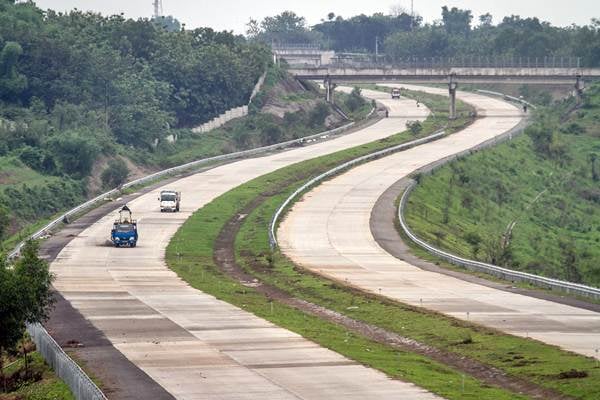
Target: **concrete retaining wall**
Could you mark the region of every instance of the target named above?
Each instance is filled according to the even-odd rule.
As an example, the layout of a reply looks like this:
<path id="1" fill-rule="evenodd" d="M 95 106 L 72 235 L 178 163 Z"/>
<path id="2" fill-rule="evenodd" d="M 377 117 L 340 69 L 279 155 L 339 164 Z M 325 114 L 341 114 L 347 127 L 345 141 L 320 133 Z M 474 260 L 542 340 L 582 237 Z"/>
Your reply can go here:
<path id="1" fill-rule="evenodd" d="M 231 120 L 249 115 L 248 114 L 249 105 L 255 96 L 259 93 L 266 78 L 266 71 L 258 80 L 251 94 L 248 105 L 239 106 L 228 110 L 209 121 L 191 130 L 195 133 L 205 133 L 222 126 Z"/>

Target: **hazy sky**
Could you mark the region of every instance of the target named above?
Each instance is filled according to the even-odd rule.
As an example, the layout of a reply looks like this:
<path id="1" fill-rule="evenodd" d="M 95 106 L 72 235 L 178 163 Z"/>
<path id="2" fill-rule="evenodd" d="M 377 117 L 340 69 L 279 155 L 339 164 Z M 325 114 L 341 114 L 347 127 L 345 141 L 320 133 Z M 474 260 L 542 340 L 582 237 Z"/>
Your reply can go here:
<path id="1" fill-rule="evenodd" d="M 316 24 L 330 12 L 347 17 L 362 13 L 369 14 L 376 12 L 388 12 L 393 5 L 400 5 L 410 10 L 411 0 L 256 0 L 252 1 L 232 0 L 163 0 L 164 15 L 173 15 L 189 28 L 208 26 L 220 30 L 232 30 L 238 33 L 244 33 L 246 24 L 251 17 L 258 20 L 270 15 L 275 15 L 285 10 L 291 10 L 306 18 L 309 24 Z M 445 5 L 473 10 L 475 16 L 489 12 L 494 16 L 494 24 L 506 15 L 536 16 L 559 26 L 571 25 L 571 23 L 588 24 L 592 17 L 600 18 L 600 0 L 573 0 L 569 1 L 559 0 L 463 0 L 459 1 L 445 0 L 414 0 L 414 10 L 429 22 L 441 18 L 441 7 Z M 37 5 L 43 9 L 49 8 L 61 11 L 77 8 L 83 10 L 92 10 L 106 14 L 124 13 L 128 18 L 151 17 L 153 8 L 152 4 L 153 0 L 36 0 Z"/>

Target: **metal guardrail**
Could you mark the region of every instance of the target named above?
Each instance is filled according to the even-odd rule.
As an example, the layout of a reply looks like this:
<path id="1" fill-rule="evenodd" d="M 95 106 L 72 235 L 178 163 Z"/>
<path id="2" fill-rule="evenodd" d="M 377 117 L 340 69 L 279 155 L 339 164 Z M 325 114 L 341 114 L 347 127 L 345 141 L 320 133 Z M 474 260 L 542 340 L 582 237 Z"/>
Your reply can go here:
<path id="1" fill-rule="evenodd" d="M 415 235 L 410 229 L 406 223 L 404 216 L 405 207 L 411 192 L 416 186 L 416 182 L 412 181 L 402 195 L 398 212 L 398 219 L 403 232 L 410 240 L 430 253 L 444 259 L 453 264 L 461 266 L 472 271 L 487 273 L 505 280 L 512 281 L 525 282 L 536 286 L 554 290 L 558 290 L 577 295 L 600 299 L 600 289 L 588 286 L 559 280 L 513 270 L 495 265 L 467 259 L 454 255 L 439 249 L 429 244 Z"/>
<path id="2" fill-rule="evenodd" d="M 538 107 L 533 104 L 521 98 L 519 98 L 502 93 L 488 90 L 483 90 L 477 89 L 476 92 L 501 97 L 507 100 L 509 100 L 523 104 L 533 109 L 535 109 Z"/>
<path id="3" fill-rule="evenodd" d="M 27 240 L 34 239 L 39 239 L 61 224 L 66 219 L 68 219 L 75 215 L 112 196 L 118 194 L 121 190 L 144 184 L 151 181 L 170 175 L 180 173 L 187 170 L 191 170 L 200 166 L 213 163 L 251 157 L 279 149 L 282 149 L 310 141 L 329 138 L 332 135 L 338 134 L 354 126 L 355 122 L 350 123 L 334 129 L 305 137 L 271 145 L 243 151 L 197 160 L 178 166 L 166 169 L 144 177 L 134 180 L 123 185 L 117 189 L 113 189 L 98 196 L 70 210 L 53 220 L 49 223 L 27 238 Z M 26 240 L 19 243 L 12 252 L 7 255 L 10 260 L 18 257 L 21 249 L 25 243 Z"/>
<path id="4" fill-rule="evenodd" d="M 38 351 L 44 358 L 54 371 L 69 387 L 77 400 L 108 400 L 102 392 L 86 373 L 69 357 L 49 334 L 43 326 L 39 324 L 28 324 L 27 330 L 36 345 Z"/>
<path id="5" fill-rule="evenodd" d="M 558 57 L 554 56 L 538 57 L 508 57 L 494 56 L 490 57 L 480 56 L 454 57 L 410 57 L 396 58 L 384 55 L 364 54 L 355 54 L 347 55 L 341 54 L 332 59 L 331 66 L 348 67 L 382 67 L 382 66 L 411 69 L 412 68 L 582 68 L 581 58 L 577 57 Z"/>
<path id="6" fill-rule="evenodd" d="M 486 273 L 510 281 L 525 282 L 540 287 L 564 292 L 594 299 L 600 299 L 600 288 L 597 288 L 513 270 L 495 265 L 467 259 L 457 256 L 434 247 L 416 236 L 409 228 L 404 218 L 405 207 L 411 192 L 418 184 L 413 180 L 402 195 L 398 212 L 398 220 L 401 228 L 405 235 L 416 244 L 430 253 L 442 258 L 451 263 L 473 271 Z M 428 173 L 440 167 L 449 162 L 472 152 L 496 145 L 524 132 L 527 122 L 512 129 L 473 148 L 445 158 L 421 168 L 413 172 Z M 521 99 L 496 92 L 477 90 L 479 92 L 498 96 L 529 105 L 535 108 L 535 106 Z"/>
<path id="7" fill-rule="evenodd" d="M 446 132 L 442 130 L 425 137 L 371 153 L 354 159 L 339 165 L 313 178 L 295 191 L 280 205 L 273 215 L 269 227 L 269 241 L 272 250 L 278 245 L 276 235 L 276 230 L 279 219 L 283 212 L 292 202 L 296 198 L 310 188 L 328 178 L 353 167 L 366 162 L 378 159 L 397 152 L 422 144 L 432 141 L 445 136 Z"/>

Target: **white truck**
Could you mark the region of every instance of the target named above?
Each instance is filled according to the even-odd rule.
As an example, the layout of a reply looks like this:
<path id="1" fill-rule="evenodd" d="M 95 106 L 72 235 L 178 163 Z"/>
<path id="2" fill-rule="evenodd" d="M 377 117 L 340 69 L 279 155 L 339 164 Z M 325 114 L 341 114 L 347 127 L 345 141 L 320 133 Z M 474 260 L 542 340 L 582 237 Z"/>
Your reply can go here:
<path id="1" fill-rule="evenodd" d="M 391 93 L 391 98 L 394 99 L 400 99 L 401 96 L 401 92 L 400 88 L 392 88 Z"/>
<path id="2" fill-rule="evenodd" d="M 171 211 L 172 212 L 178 212 L 180 208 L 181 194 L 180 192 L 173 190 L 167 190 L 161 190 L 158 200 L 160 201 L 160 208 L 161 212 Z"/>

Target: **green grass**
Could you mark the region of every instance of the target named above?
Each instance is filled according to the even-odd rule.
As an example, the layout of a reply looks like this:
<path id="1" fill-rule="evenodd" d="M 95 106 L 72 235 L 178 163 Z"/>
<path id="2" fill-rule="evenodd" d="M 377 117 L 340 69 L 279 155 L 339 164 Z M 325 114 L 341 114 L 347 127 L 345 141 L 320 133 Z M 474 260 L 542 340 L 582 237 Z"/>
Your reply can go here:
<path id="1" fill-rule="evenodd" d="M 299 269 L 279 253 L 271 254 L 268 248 L 267 229 L 271 215 L 284 198 L 306 179 L 304 174 L 308 171 L 311 176 L 341 162 L 381 147 L 381 141 L 294 165 L 256 179 L 221 196 L 194 214 L 175 235 L 167 250 L 167 260 L 172 269 L 193 286 L 269 320 L 362 363 L 381 370 L 393 377 L 406 379 L 448 398 L 520 398 L 514 394 L 489 387 L 467 376 L 465 393 L 461 387 L 462 373 L 417 355 L 396 350 L 353 334 L 340 327 L 304 314 L 278 303 L 271 314 L 269 300 L 252 289 L 243 287 L 218 271 L 213 261 L 213 247 L 216 236 L 227 221 L 259 194 L 273 190 L 277 194 L 268 196 L 260 206 L 247 216 L 235 243 L 238 261 L 241 265 L 261 279 L 290 293 L 295 296 L 430 345 L 493 365 L 515 376 L 519 376 L 577 398 L 594 400 L 600 393 L 600 371 L 595 361 L 534 341 L 507 335 L 423 310 L 361 294 Z M 572 380 L 557 380 L 557 374 L 571 368 L 588 371 L 588 378 Z M 251 267 L 258 264 L 269 273 L 258 272 Z M 387 140 L 394 142 L 402 140 L 401 135 Z M 470 337 L 474 343 L 460 344 Z M 300 179 L 293 183 L 294 175 Z"/>
<path id="2" fill-rule="evenodd" d="M 17 390 L 10 394 L 23 396 L 25 400 L 73 400 L 75 399 L 67 385 L 54 374 L 52 370 L 44 361 L 40 354 L 36 352 L 30 355 L 31 359 L 29 369 L 42 372 L 42 378 L 40 381 L 23 385 Z M 23 360 L 19 359 L 17 363 L 6 369 L 8 371 L 23 367 Z M 3 396 L 0 393 L 0 398 Z"/>
<path id="3" fill-rule="evenodd" d="M 536 274 L 600 287 L 600 182 L 592 180 L 590 153 L 600 154 L 600 136 L 595 128 L 600 120 L 600 106 L 593 106 L 576 112 L 561 122 L 555 117 L 551 126 L 560 144 L 565 146 L 568 156 L 566 160 L 558 160 L 541 154 L 535 150 L 531 138 L 525 135 L 491 149 L 485 150 L 450 164 L 424 177 L 410 198 L 406 213 L 407 222 L 413 231 L 424 240 L 456 254 Z M 509 246 L 502 246 L 502 238 L 511 222 L 516 222 Z M 574 122 L 585 131 L 578 135 L 564 133 Z M 556 116 L 564 115 L 566 106 L 561 105 L 549 110 Z"/>
<path id="4" fill-rule="evenodd" d="M 11 156 L 0 157 L 0 183 L 3 185 L 18 185 L 26 182 L 31 185 L 39 184 L 58 179 L 54 177 L 43 175 L 24 165 L 17 157 Z"/>

